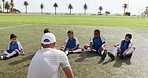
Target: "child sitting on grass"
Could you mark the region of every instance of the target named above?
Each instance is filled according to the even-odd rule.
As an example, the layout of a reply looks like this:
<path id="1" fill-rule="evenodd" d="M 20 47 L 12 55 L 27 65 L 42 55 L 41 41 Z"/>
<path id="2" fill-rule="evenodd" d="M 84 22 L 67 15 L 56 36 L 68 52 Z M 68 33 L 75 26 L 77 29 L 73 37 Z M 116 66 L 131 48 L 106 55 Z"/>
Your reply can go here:
<path id="1" fill-rule="evenodd" d="M 11 34 L 10 37 L 10 43 L 9 41 L 8 49 L 6 50 L 2 50 L 2 51 L 4 55 L 1 56 L 1 59 L 9 59 L 11 57 L 17 56 L 21 54 L 24 55 L 25 55 L 24 50 L 20 42 L 18 41 L 17 40 L 17 36 L 15 34 Z"/>
<path id="2" fill-rule="evenodd" d="M 79 53 L 83 51 L 84 49 L 79 47 L 79 42 L 77 38 L 75 37 L 74 36 L 73 30 L 72 32 L 70 29 L 67 33 L 68 37 L 65 39 L 65 43 L 64 44 L 61 48 L 60 50 L 64 51 L 66 55 L 70 54 L 71 53 L 78 53 L 79 51 Z"/>
<path id="3" fill-rule="evenodd" d="M 86 50 L 87 51 L 95 52 L 100 54 L 101 55 L 101 59 L 104 60 L 107 54 L 107 50 L 105 48 L 105 41 L 104 37 L 100 35 L 100 30 L 96 29 L 95 31 L 94 29 L 94 38 L 93 36 L 90 40 L 90 45 L 84 45 L 84 47 Z"/>
<path id="4" fill-rule="evenodd" d="M 109 57 L 113 60 L 114 60 L 116 55 L 117 55 L 122 58 L 128 56 L 132 57 L 131 56 L 134 51 L 135 51 L 135 47 L 133 47 L 133 43 L 131 39 L 132 39 L 132 35 L 130 34 L 126 34 L 124 39 L 120 41 L 120 43 L 114 45 L 115 48 L 112 53 L 108 52 Z"/>
<path id="5" fill-rule="evenodd" d="M 50 33 L 50 32 L 49 28 L 45 28 L 44 30 L 44 34 L 49 33 Z"/>
<path id="6" fill-rule="evenodd" d="M 50 32 L 49 28 L 45 28 L 43 32 L 45 33 L 43 34 L 49 33 L 50 33 Z M 42 45 L 40 45 L 40 49 L 43 49 Z"/>

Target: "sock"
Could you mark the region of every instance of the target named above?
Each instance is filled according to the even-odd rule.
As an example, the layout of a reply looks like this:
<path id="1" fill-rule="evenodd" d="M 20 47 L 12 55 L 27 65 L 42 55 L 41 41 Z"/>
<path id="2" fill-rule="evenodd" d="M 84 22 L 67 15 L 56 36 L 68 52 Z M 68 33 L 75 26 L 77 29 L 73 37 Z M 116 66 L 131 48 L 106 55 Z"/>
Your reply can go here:
<path id="1" fill-rule="evenodd" d="M 105 54 L 104 53 L 104 51 L 105 50 L 101 51 L 101 55 Z"/>
<path id="2" fill-rule="evenodd" d="M 115 57 L 117 54 L 117 48 L 114 48 L 113 52 L 112 53 Z"/>
<path id="3" fill-rule="evenodd" d="M 85 50 L 90 51 L 90 47 L 89 47 Z"/>
<path id="4" fill-rule="evenodd" d="M 7 55 L 7 58 L 9 58 L 17 53 L 14 51 L 12 53 Z"/>
<path id="5" fill-rule="evenodd" d="M 74 53 L 81 52 L 82 52 L 82 49 L 78 49 L 73 51 Z"/>
<path id="6" fill-rule="evenodd" d="M 68 54 L 68 50 L 66 50 L 65 52 L 66 56 Z"/>

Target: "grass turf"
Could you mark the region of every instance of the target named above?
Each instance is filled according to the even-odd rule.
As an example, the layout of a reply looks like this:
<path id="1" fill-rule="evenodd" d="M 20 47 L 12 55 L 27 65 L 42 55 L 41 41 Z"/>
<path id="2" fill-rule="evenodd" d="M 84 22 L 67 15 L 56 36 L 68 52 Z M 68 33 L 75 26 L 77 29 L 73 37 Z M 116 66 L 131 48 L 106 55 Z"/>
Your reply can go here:
<path id="1" fill-rule="evenodd" d="M 107 42 L 107 46 L 106 48 L 111 52 L 113 48 L 112 45 L 122 39 L 126 33 L 132 33 L 134 37 L 134 41 L 137 48 L 136 52 L 133 55 L 132 59 L 130 60 L 120 60 L 118 59 L 112 62 L 110 62 L 108 56 L 104 62 L 100 63 L 99 62 L 100 58 L 97 54 L 93 53 L 72 54 L 68 56 L 70 63 L 74 72 L 75 78 L 109 78 L 107 77 L 114 78 L 139 78 L 141 77 L 146 78 L 148 74 L 147 75 L 148 70 L 147 61 L 148 60 L 147 55 L 148 46 L 147 45 L 148 41 L 146 40 L 148 37 L 147 33 L 148 33 L 147 28 L 138 28 L 118 27 L 112 27 L 92 26 L 75 26 L 69 25 L 71 26 L 59 25 L 39 24 L 31 24 L 27 26 L 17 27 L 13 26 L 25 25 L 27 24 L 9 23 L 0 23 L 1 24 L 0 28 L 0 35 L 1 39 L 0 40 L 1 44 L 0 45 L 1 49 L 6 49 L 9 41 L 9 36 L 11 33 L 15 33 L 18 37 L 19 40 L 22 44 L 25 50 L 26 54 L 25 56 L 21 56 L 17 57 L 7 60 L 0 60 L 0 78 L 26 78 L 27 72 L 28 67 L 31 59 L 34 53 L 38 50 L 40 45 L 41 37 L 43 34 L 43 29 L 47 28 L 48 27 L 49 28 L 51 32 L 55 34 L 57 38 L 57 48 L 59 48 L 62 43 L 63 43 L 66 36 L 66 32 L 69 30 L 74 30 L 76 38 L 77 37 L 78 38 L 81 45 L 82 46 L 89 43 L 90 38 L 93 34 L 93 30 L 97 28 L 101 30 L 101 34 L 105 37 Z M 7 27 L 13 27 L 15 28 L 5 28 Z M 63 78 L 63 74 L 60 76 Z"/>
<path id="2" fill-rule="evenodd" d="M 120 26 L 124 27 L 122 26 L 131 27 L 138 27 L 136 28 L 143 27 L 148 27 L 148 19 L 146 18 L 139 17 L 135 16 L 127 17 L 129 16 L 94 16 L 86 15 L 88 16 L 80 15 L 26 15 L 20 14 L 16 15 L 12 14 L 1 14 L 0 17 L 0 22 L 5 23 L 3 22 L 8 23 L 6 22 L 13 23 L 23 23 L 27 24 L 25 23 L 36 24 L 51 24 L 58 25 L 56 24 L 61 25 L 77 25 L 94 26 Z"/>

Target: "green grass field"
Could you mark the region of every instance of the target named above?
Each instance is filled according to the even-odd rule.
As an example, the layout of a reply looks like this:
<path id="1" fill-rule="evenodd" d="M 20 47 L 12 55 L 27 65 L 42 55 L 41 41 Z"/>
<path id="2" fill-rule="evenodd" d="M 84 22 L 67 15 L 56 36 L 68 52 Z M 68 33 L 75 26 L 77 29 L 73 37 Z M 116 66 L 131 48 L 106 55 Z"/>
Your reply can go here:
<path id="1" fill-rule="evenodd" d="M 0 49 L 6 49 L 9 42 L 9 36 L 11 33 L 15 33 L 18 37 L 18 39 L 22 44 L 25 50 L 26 54 L 25 56 L 20 56 L 6 60 L 0 60 L 0 78 L 26 78 L 28 67 L 33 56 L 33 55 L 39 48 L 41 40 L 41 36 L 43 35 L 43 30 L 48 27 L 51 31 L 51 32 L 55 34 L 57 38 L 57 50 L 61 46 L 64 41 L 66 37 L 66 32 L 69 30 L 73 30 L 81 45 L 79 46 L 83 46 L 85 44 L 89 44 L 89 39 L 93 36 L 93 32 L 96 28 L 101 30 L 101 34 L 105 37 L 107 44 L 106 49 L 107 47 L 108 51 L 112 51 L 113 49 L 113 44 L 116 43 L 122 39 L 126 33 L 132 33 L 134 37 L 133 36 L 133 41 L 134 41 L 137 48 L 131 59 L 132 60 L 122 59 L 117 59 L 114 61 L 110 62 L 108 57 L 101 63 L 99 63 L 100 59 L 100 58 L 97 54 L 93 53 L 89 53 L 85 52 L 81 54 L 73 54 L 68 56 L 71 66 L 74 72 L 75 78 L 147 78 L 148 73 L 148 61 L 147 63 L 148 57 L 147 59 L 148 53 L 147 55 L 148 48 L 147 43 L 148 45 L 148 37 L 147 32 L 148 34 L 147 18 L 130 17 L 108 16 L 66 16 L 39 15 L 1 15 L 0 18 Z M 64 78 L 62 71 L 61 73 L 61 78 Z M 123 23 L 123 20 L 126 21 L 126 23 Z M 141 23 L 141 26 L 140 24 L 136 23 Z M 132 21 L 133 23 L 130 22 Z"/>
<path id="2" fill-rule="evenodd" d="M 87 15 L 89 16 L 79 15 L 20 15 L 22 14 L 18 15 L 13 15 L 15 14 L 11 15 L 12 14 L 5 15 L 1 14 L 0 17 L 0 22 L 4 22 L 8 23 L 6 22 L 13 23 L 23 23 L 27 24 L 25 23 L 34 24 L 48 24 L 69 25 L 79 25 L 96 26 L 118 26 L 135 27 L 148 27 L 148 19 L 146 18 L 144 18 L 136 16 L 130 16 L 132 17 L 124 16 L 93 16 Z"/>

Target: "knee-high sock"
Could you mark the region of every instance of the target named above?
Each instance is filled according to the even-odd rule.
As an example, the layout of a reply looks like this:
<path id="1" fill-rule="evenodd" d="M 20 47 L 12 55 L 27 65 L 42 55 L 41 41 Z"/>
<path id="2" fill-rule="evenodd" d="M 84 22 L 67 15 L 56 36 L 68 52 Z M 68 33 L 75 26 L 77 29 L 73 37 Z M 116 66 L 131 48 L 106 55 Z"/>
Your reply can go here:
<path id="1" fill-rule="evenodd" d="M 115 47 L 112 53 L 115 57 L 117 54 L 117 48 Z"/>
<path id="2" fill-rule="evenodd" d="M 81 52 L 82 52 L 82 49 L 78 49 L 73 51 L 74 53 Z"/>
<path id="3" fill-rule="evenodd" d="M 133 47 L 127 51 L 126 54 L 127 55 L 133 53 L 135 50 L 135 48 Z"/>
<path id="4" fill-rule="evenodd" d="M 105 54 L 104 53 L 104 49 L 102 52 L 101 50 L 101 55 Z M 99 50 L 98 49 L 98 51 L 99 51 Z"/>
<path id="5" fill-rule="evenodd" d="M 8 59 L 9 58 L 17 53 L 14 51 L 12 53 L 7 55 Z"/>

